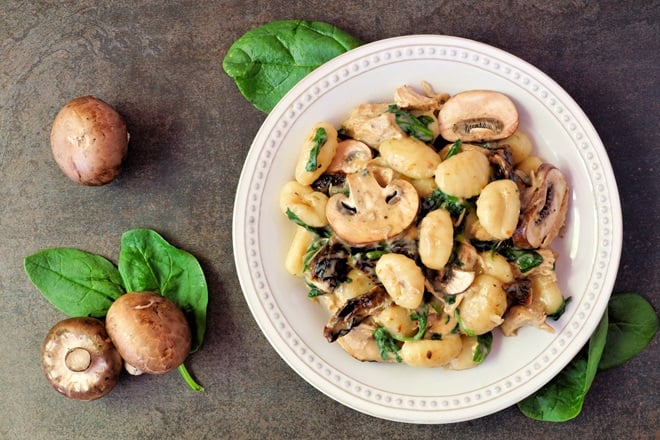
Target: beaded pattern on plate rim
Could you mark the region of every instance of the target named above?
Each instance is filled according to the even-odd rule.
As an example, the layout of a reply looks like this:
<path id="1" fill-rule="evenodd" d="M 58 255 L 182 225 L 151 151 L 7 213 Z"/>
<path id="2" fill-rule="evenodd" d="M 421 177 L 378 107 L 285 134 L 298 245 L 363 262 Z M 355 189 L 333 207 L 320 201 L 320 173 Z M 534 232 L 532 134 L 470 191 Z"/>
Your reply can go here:
<path id="1" fill-rule="evenodd" d="M 509 64 L 490 55 L 478 53 L 475 49 L 441 45 L 414 45 L 378 51 L 335 70 L 316 82 L 310 89 L 294 102 L 292 109 L 285 113 L 270 133 L 258 161 L 260 170 L 253 175 L 249 187 L 247 228 L 248 258 L 252 281 L 263 309 L 269 317 L 273 326 L 296 356 L 320 376 L 354 397 L 369 401 L 373 404 L 408 410 L 449 410 L 470 407 L 498 397 L 524 382 L 551 363 L 561 351 L 579 331 L 592 309 L 612 253 L 611 206 L 600 160 L 588 138 L 574 116 L 555 96 L 527 74 Z M 586 294 L 574 308 L 570 326 L 560 332 L 546 353 L 518 371 L 488 386 L 470 393 L 439 398 L 406 396 L 375 389 L 346 376 L 328 365 L 300 341 L 282 315 L 263 276 L 262 262 L 257 238 L 258 220 L 261 192 L 273 152 L 278 149 L 283 132 L 297 117 L 300 112 L 334 86 L 342 81 L 382 64 L 420 59 L 456 60 L 473 65 L 511 80 L 532 94 L 547 108 L 552 112 L 574 141 L 583 160 L 588 164 L 589 176 L 597 194 L 598 226 L 602 239 L 597 245 L 597 264 L 589 280 Z"/>

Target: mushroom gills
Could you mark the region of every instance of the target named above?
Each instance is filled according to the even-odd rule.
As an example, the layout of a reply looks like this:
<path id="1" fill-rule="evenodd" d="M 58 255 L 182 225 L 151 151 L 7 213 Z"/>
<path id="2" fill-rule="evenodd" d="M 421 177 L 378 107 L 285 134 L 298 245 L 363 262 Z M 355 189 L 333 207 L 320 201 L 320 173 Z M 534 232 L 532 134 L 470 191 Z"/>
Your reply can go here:
<path id="1" fill-rule="evenodd" d="M 461 135 L 467 135 L 472 134 L 477 131 L 497 135 L 502 132 L 503 124 L 500 120 L 493 118 L 474 118 L 470 119 L 462 120 L 454 124 L 454 131 Z M 484 137 L 480 133 L 479 137 Z"/>
<path id="2" fill-rule="evenodd" d="M 515 246 L 528 249 L 533 248 L 546 248 L 559 233 L 565 222 L 567 211 L 569 189 L 566 181 L 562 173 L 552 165 L 544 163 L 539 168 L 533 179 L 532 185 L 524 190 L 522 196 L 522 204 L 519 224 L 513 235 L 513 241 Z"/>
<path id="3" fill-rule="evenodd" d="M 323 330 L 324 337 L 330 342 L 334 342 L 338 338 L 345 335 L 367 318 L 372 315 L 384 309 L 392 303 L 392 299 L 382 286 L 377 286 L 367 293 L 357 297 L 349 299 L 329 320 Z"/>

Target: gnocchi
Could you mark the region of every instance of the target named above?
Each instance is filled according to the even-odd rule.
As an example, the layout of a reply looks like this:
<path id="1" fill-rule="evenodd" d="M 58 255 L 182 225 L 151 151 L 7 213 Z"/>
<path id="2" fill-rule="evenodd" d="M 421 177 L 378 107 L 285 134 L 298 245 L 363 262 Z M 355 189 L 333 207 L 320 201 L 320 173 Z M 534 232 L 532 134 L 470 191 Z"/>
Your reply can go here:
<path id="1" fill-rule="evenodd" d="M 375 268 L 376 274 L 388 293 L 396 304 L 409 309 L 416 309 L 421 303 L 424 291 L 424 276 L 421 270 L 417 265 L 415 261 L 404 255 L 396 253 L 388 253 L 379 258 Z"/>
<path id="2" fill-rule="evenodd" d="M 466 198 L 470 198 L 478 195 L 487 184 L 490 177 L 490 164 L 485 154 L 481 152 L 473 150 L 467 150 L 459 153 L 447 159 L 439 164 L 435 171 L 435 178 L 438 188 L 449 195 Z"/>
<path id="3" fill-rule="evenodd" d="M 517 185 L 514 181 L 507 179 L 503 179 L 490 182 L 483 188 L 479 195 L 476 203 L 477 207 L 476 211 L 478 220 L 482 226 L 490 236 L 497 240 L 506 240 L 512 236 L 517 225 L 520 212 L 520 197 Z"/>
<path id="4" fill-rule="evenodd" d="M 395 103 L 363 103 L 352 110 L 338 128 L 327 122 L 317 123 L 301 144 L 292 180 L 284 184 L 279 195 L 280 210 L 298 225 L 284 260 L 285 271 L 306 281 L 310 298 L 326 308 L 331 316 L 322 332 L 329 342 L 336 341 L 351 356 L 361 361 L 399 362 L 418 367 L 460 370 L 479 366 L 487 356 L 497 327 L 503 336 L 515 335 L 519 327 L 526 325 L 553 332 L 545 318 L 566 306 L 555 271 L 555 253 L 549 248 L 515 248 L 524 216 L 527 224 L 548 221 L 545 214 L 530 219 L 530 196 L 548 165 L 535 153 L 531 138 L 518 127 L 518 112 L 508 98 L 494 91 L 471 91 L 456 98 L 434 92 L 426 82 L 421 93 L 406 85 L 395 92 Z M 475 100 L 494 106 L 486 117 L 462 106 Z M 565 219 L 553 218 L 551 228 L 559 228 Z"/>

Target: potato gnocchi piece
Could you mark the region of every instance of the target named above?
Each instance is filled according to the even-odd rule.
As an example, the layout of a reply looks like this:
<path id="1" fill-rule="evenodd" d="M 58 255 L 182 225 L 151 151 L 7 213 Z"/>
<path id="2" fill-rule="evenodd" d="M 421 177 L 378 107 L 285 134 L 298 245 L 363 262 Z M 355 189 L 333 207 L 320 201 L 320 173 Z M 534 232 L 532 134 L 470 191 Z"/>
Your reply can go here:
<path id="1" fill-rule="evenodd" d="M 557 277 L 545 275 L 531 276 L 532 286 L 532 292 L 534 299 L 542 304 L 544 311 L 547 315 L 556 313 L 559 309 L 564 301 L 562 293 L 556 278 Z"/>
<path id="2" fill-rule="evenodd" d="M 323 174 L 332 162 L 336 152 L 338 143 L 337 136 L 337 130 L 329 123 L 323 122 L 315 125 L 310 134 L 304 142 L 299 155 L 295 170 L 295 178 L 301 185 L 310 185 Z"/>
<path id="3" fill-rule="evenodd" d="M 406 136 L 398 139 L 388 139 L 381 143 L 379 149 L 381 156 L 391 168 L 408 177 L 415 179 L 429 178 L 434 176 L 436 168 L 440 162 L 440 157 L 433 148 L 415 138 Z"/>
<path id="4" fill-rule="evenodd" d="M 466 198 L 470 198 L 478 195 L 487 184 L 490 178 L 490 164 L 485 154 L 479 151 L 473 150 L 463 151 L 449 158 L 438 165 L 435 172 L 435 178 L 438 188 L 447 194 L 454 196 Z"/>
<path id="5" fill-rule="evenodd" d="M 471 336 L 461 335 L 461 349 L 457 356 L 450 360 L 445 367 L 454 370 L 462 370 L 472 368 L 480 364 L 481 363 L 475 361 L 475 352 L 479 345 L 478 336 Z"/>
<path id="6" fill-rule="evenodd" d="M 295 234 L 285 258 L 285 269 L 292 275 L 300 277 L 303 277 L 304 262 L 303 262 L 305 253 L 315 238 L 314 234 L 301 226 L 297 226 Z"/>
<path id="7" fill-rule="evenodd" d="M 516 165 L 516 169 L 523 172 L 527 175 L 530 176 L 537 171 L 539 167 L 543 164 L 543 161 L 539 158 L 535 156 L 529 156 Z"/>
<path id="8" fill-rule="evenodd" d="M 482 273 L 488 275 L 495 277 L 503 283 L 511 283 L 515 279 L 513 271 L 510 264 L 505 257 L 497 253 L 489 251 L 479 253 Z"/>
<path id="9" fill-rule="evenodd" d="M 511 180 L 503 179 L 490 182 L 482 190 L 477 200 L 477 216 L 481 225 L 486 231 L 491 236 L 498 240 L 506 240 L 512 236 L 517 226 L 520 213 L 521 204 L 519 191 L 516 183 Z"/>
<path id="10" fill-rule="evenodd" d="M 412 259 L 402 254 L 388 253 L 380 257 L 376 265 L 376 274 L 386 290 L 396 304 L 404 308 L 413 309 L 417 308 L 421 303 L 423 296 L 425 283 L 425 279 L 421 269 Z"/>
<path id="11" fill-rule="evenodd" d="M 432 211 L 423 218 L 420 224 L 418 250 L 421 261 L 427 267 L 437 270 L 444 268 L 448 261 L 451 255 L 453 247 L 453 235 L 454 233 L 453 222 L 449 212 L 441 208 Z"/>
<path id="12" fill-rule="evenodd" d="M 461 337 L 457 334 L 449 334 L 438 340 L 426 340 L 406 341 L 401 348 L 400 355 L 402 359 L 406 364 L 417 367 L 421 367 L 432 368 L 444 366 L 460 353 L 462 346 Z"/>
<path id="13" fill-rule="evenodd" d="M 477 336 L 488 332 L 499 325 L 503 322 L 502 317 L 507 307 L 507 297 L 500 281 L 491 275 L 481 274 L 476 277 L 474 282 L 467 291 L 458 308 L 460 316 L 459 324 L 464 332 L 471 336 Z"/>
<path id="14" fill-rule="evenodd" d="M 418 323 L 410 318 L 411 314 L 410 310 L 394 304 L 386 308 L 373 316 L 375 322 L 386 329 L 389 333 L 406 337 L 412 337 L 417 331 L 418 327 Z"/>
<path id="15" fill-rule="evenodd" d="M 374 283 L 370 279 L 365 273 L 357 269 L 353 269 L 349 271 L 347 278 L 351 281 L 342 283 L 334 290 L 334 293 L 342 304 L 348 300 L 364 294 L 370 291 L 374 287 Z"/>
<path id="16" fill-rule="evenodd" d="M 513 165 L 517 165 L 530 156 L 533 150 L 533 145 L 531 140 L 528 135 L 519 129 L 518 129 L 509 137 L 497 142 L 498 145 L 506 145 L 510 148 Z"/>
<path id="17" fill-rule="evenodd" d="M 325 210 L 328 198 L 325 194 L 319 192 L 308 186 L 303 185 L 296 181 L 290 181 L 283 186 L 280 192 L 280 209 L 285 215 L 288 209 L 298 217 L 301 221 L 310 226 L 315 227 L 323 227 L 329 224 L 325 214 Z"/>

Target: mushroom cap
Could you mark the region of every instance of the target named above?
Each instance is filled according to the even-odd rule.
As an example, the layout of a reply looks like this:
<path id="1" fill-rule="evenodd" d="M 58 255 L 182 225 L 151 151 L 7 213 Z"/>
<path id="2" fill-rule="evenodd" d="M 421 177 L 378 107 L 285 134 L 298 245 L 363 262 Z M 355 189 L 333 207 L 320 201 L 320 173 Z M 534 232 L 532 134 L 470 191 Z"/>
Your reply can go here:
<path id="1" fill-rule="evenodd" d="M 120 296 L 110 307 L 106 316 L 106 327 L 109 335 L 125 362 L 146 373 L 153 374 L 161 374 L 169 372 L 181 365 L 191 350 L 191 331 L 188 323 L 181 309 L 167 298 L 152 292 L 132 292 Z"/>
<path id="2" fill-rule="evenodd" d="M 380 185 L 371 171 L 366 169 L 359 172 L 347 175 L 346 180 L 349 187 L 349 195 L 338 193 L 331 197 L 326 205 L 326 216 L 331 227 L 338 237 L 347 243 L 358 246 L 389 239 L 401 233 L 412 224 L 417 214 L 419 205 L 419 196 L 413 185 L 406 181 L 399 179 L 392 180 L 385 186 Z"/>
<path id="3" fill-rule="evenodd" d="M 72 399 L 87 401 L 99 398 L 110 392 L 116 384 L 122 367 L 122 359 L 112 343 L 102 322 L 96 318 L 81 317 L 66 319 L 55 324 L 48 333 L 43 343 L 41 351 L 41 367 L 49 383 L 59 392 Z"/>
<path id="4" fill-rule="evenodd" d="M 80 184 L 91 186 L 100 186 L 108 183 L 120 174 L 123 162 L 128 152 L 129 135 L 124 120 L 115 109 L 100 99 L 90 96 L 83 96 L 75 99 L 66 104 L 58 113 L 55 118 L 51 129 L 50 139 L 52 152 L 58 165 L 67 177 Z"/>
<path id="5" fill-rule="evenodd" d="M 443 106 L 439 113 L 440 134 L 443 138 L 452 142 L 460 139 L 464 142 L 485 141 L 492 141 L 506 138 L 513 134 L 518 126 L 519 118 L 517 110 L 512 100 L 502 93 L 486 90 L 470 90 L 453 95 Z"/>

